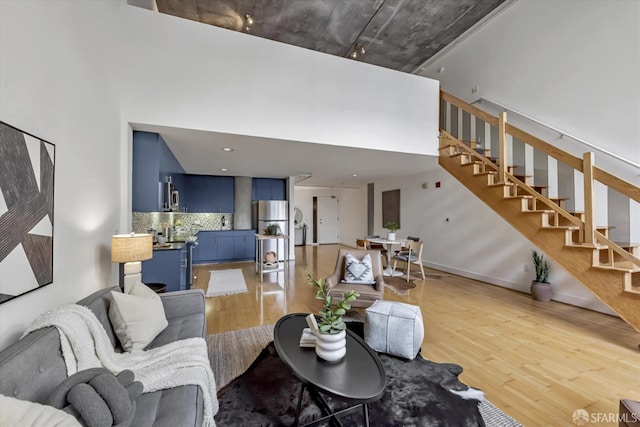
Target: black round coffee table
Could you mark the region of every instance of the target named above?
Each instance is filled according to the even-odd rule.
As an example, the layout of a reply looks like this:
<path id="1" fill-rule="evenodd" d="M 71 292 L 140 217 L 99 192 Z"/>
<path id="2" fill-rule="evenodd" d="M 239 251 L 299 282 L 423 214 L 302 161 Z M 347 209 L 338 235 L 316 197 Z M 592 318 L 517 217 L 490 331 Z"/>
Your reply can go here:
<path id="1" fill-rule="evenodd" d="M 318 358 L 313 348 L 300 348 L 299 343 L 302 331 L 307 325 L 305 318 L 308 314 L 290 314 L 279 319 L 274 328 L 274 344 L 280 358 L 302 382 L 296 414 L 295 425 L 297 425 L 304 391 L 306 387 L 325 416 L 305 425 L 308 426 L 317 424 L 329 418 L 337 421 L 337 416 L 352 412 L 362 406 L 365 426 L 369 425 L 367 404 L 378 400 L 383 396 L 387 381 L 385 370 L 376 353 L 359 337 L 349 330 L 346 331 L 346 355 L 341 361 L 333 363 L 326 362 Z M 326 393 L 333 397 L 355 404 L 350 407 L 334 413 L 323 399 L 319 392 Z"/>

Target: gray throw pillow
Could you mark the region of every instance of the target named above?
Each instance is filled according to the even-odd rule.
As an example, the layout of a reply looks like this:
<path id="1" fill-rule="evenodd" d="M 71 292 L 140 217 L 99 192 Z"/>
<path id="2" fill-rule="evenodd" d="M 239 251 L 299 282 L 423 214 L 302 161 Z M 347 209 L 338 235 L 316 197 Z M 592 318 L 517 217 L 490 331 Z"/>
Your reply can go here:
<path id="1" fill-rule="evenodd" d="M 126 370 L 121 372 L 116 376 L 105 368 L 92 368 L 77 373 L 67 378 L 54 389 L 49 396 L 47 404 L 77 415 L 87 427 L 109 427 L 113 426 L 124 427 L 130 426 L 135 414 L 135 401 L 143 390 L 142 384 L 134 379 L 133 372 Z"/>

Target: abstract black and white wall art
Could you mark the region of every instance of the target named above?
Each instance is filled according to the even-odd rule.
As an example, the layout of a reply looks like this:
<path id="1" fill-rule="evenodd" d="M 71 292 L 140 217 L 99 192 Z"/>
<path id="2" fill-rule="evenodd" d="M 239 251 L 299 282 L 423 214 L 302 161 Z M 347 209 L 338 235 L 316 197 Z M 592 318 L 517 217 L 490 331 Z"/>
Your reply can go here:
<path id="1" fill-rule="evenodd" d="M 55 145 L 1 122 L 0 121 L 0 304 L 21 295 L 52 283 L 53 279 L 53 246 Z"/>

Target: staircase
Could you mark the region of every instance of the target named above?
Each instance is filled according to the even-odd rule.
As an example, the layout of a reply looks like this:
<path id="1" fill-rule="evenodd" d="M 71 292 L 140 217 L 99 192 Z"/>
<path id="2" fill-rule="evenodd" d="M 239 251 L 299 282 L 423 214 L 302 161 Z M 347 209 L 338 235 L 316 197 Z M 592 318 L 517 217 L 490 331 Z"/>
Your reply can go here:
<path id="1" fill-rule="evenodd" d="M 471 115 L 471 121 L 478 117 L 488 125 L 498 128 L 499 146 L 497 154 L 486 148 L 479 148 L 474 141 L 463 141 L 445 130 L 446 124 L 444 120 L 441 127 L 439 164 L 505 220 L 597 296 L 631 326 L 640 332 L 640 260 L 637 245 L 627 242 L 618 244 L 608 238 L 611 227 L 594 225 L 594 181 L 601 182 L 633 200 L 640 202 L 640 188 L 635 186 L 593 166 L 593 153 L 585 153 L 581 160 L 507 123 L 505 113 L 495 117 L 446 93 L 441 91 L 442 106 L 449 104 Z M 508 135 L 512 135 L 583 173 L 584 179 L 584 211 L 572 212 L 565 209 L 567 197 L 547 197 L 546 186 L 536 186 L 531 181 L 531 176 L 515 173 L 516 166 L 507 164 Z"/>

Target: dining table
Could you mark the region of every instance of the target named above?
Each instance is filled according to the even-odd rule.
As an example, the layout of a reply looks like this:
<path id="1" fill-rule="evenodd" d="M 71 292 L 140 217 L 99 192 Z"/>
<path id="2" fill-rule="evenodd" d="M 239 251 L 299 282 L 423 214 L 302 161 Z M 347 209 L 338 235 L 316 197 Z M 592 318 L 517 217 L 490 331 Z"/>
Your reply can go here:
<path id="1" fill-rule="evenodd" d="M 371 243 L 375 243 L 385 245 L 387 250 L 387 265 L 383 272 L 383 276 L 401 276 L 403 273 L 399 271 L 394 274 L 393 270 L 391 266 L 391 254 L 393 245 L 398 245 L 402 246 L 405 241 L 397 240 L 390 240 L 383 238 L 366 238 Z"/>

